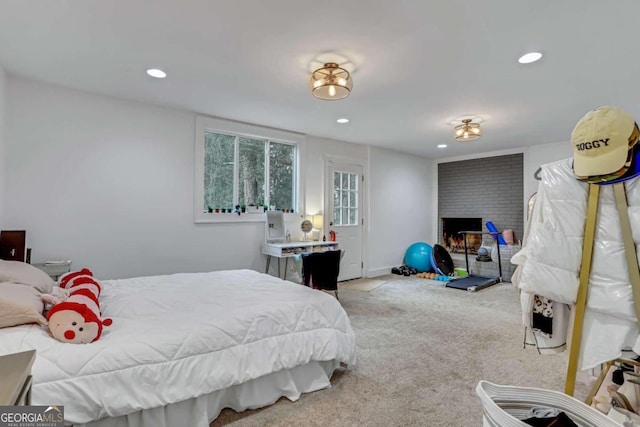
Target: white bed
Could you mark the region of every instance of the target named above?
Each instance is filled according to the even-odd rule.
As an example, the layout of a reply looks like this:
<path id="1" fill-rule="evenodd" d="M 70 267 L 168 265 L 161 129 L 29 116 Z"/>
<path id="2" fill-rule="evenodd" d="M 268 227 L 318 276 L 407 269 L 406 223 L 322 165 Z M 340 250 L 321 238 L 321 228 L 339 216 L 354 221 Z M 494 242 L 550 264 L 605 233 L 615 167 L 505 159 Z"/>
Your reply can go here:
<path id="1" fill-rule="evenodd" d="M 233 270 L 207 273 L 180 274 L 119 280 L 102 281 L 101 307 L 104 317 L 113 318 L 113 325 L 105 329 L 101 338 L 95 343 L 79 345 L 61 343 L 50 337 L 44 329 L 36 326 L 20 326 L 0 330 L 0 355 L 36 348 L 37 356 L 33 368 L 32 405 L 64 404 L 66 421 L 78 425 L 103 426 L 174 425 L 207 426 L 225 406 L 241 410 L 269 405 L 283 395 L 294 401 L 303 393 L 328 387 L 331 373 L 342 364 L 355 365 L 355 337 L 346 313 L 332 295 L 250 270 Z"/>

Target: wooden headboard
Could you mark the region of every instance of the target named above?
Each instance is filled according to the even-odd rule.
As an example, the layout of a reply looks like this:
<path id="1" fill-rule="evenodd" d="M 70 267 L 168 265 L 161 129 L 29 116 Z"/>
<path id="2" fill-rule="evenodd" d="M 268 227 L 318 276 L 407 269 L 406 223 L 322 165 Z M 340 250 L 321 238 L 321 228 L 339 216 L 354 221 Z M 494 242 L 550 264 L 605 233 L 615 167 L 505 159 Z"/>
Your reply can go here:
<path id="1" fill-rule="evenodd" d="M 0 233 L 0 259 L 7 260 L 15 260 L 24 262 L 27 261 L 26 240 L 26 230 L 2 230 Z"/>

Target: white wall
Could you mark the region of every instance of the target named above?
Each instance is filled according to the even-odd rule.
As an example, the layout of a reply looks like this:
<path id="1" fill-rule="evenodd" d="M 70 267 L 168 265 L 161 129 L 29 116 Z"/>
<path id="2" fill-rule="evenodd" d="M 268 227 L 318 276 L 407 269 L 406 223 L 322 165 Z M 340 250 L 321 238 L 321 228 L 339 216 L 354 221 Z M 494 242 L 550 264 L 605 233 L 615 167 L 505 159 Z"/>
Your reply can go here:
<path id="1" fill-rule="evenodd" d="M 368 276 L 375 276 L 389 273 L 391 267 L 401 265 L 407 247 L 414 242 L 424 241 L 431 244 L 435 242 L 433 231 L 434 216 L 432 207 L 436 200 L 435 183 L 433 179 L 434 162 L 427 159 L 375 147 L 369 147 L 369 188 L 370 198 L 369 203 Z"/>
<path id="2" fill-rule="evenodd" d="M 264 223 L 241 223 L 193 224 L 193 194 L 195 113 L 173 110 L 64 88 L 17 77 L 7 79 L 7 114 L 5 226 L 27 230 L 28 246 L 33 248 L 33 262 L 56 258 L 72 258 L 75 268 L 85 266 L 93 269 L 98 278 L 115 278 L 188 271 L 205 271 L 236 268 L 264 269 L 264 261 L 260 248 L 264 235 Z M 329 156 L 367 160 L 367 147 L 308 136 L 303 167 L 307 212 L 323 210 L 324 159 Z M 294 216 L 289 219 L 294 237 L 298 219 Z"/>
<path id="3" fill-rule="evenodd" d="M 305 165 L 306 201 L 307 213 L 311 213 L 324 212 L 324 202 L 325 182 L 326 176 L 324 167 L 326 159 L 330 157 L 341 157 L 358 160 L 366 162 L 368 154 L 367 151 L 367 146 L 342 142 L 310 136 L 307 136 L 307 152 Z"/>
<path id="4" fill-rule="evenodd" d="M 186 271 L 206 271 L 229 268 L 264 268 L 260 248 L 265 226 L 261 223 L 221 224 L 193 224 L 194 134 L 195 114 L 119 100 L 12 77 L 8 79 L 7 190 L 6 194 L 5 225 L 26 230 L 34 262 L 54 258 L 72 258 L 76 267 L 89 266 L 98 277 L 112 278 Z"/>
<path id="5" fill-rule="evenodd" d="M 572 147 L 569 141 L 558 142 L 528 147 L 524 153 L 524 198 L 526 203 L 531 195 L 537 191 L 538 181 L 534 179 L 534 174 L 541 165 L 573 156 Z"/>
<path id="6" fill-rule="evenodd" d="M 2 228 L 4 220 L 4 210 L 5 188 L 6 165 L 5 162 L 5 150 L 6 140 L 5 136 L 6 122 L 6 110 L 5 106 L 6 92 L 5 88 L 6 86 L 6 75 L 4 70 L 0 65 L 0 228 Z"/>

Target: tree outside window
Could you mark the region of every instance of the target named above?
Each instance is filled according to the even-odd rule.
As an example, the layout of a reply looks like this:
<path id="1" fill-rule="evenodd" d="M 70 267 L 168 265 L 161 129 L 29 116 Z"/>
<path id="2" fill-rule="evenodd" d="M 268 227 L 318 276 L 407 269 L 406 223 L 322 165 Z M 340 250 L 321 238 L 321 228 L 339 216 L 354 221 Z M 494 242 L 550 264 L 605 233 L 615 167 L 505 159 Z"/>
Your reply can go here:
<path id="1" fill-rule="evenodd" d="M 220 209 L 231 209 L 234 205 L 247 206 L 268 206 L 274 209 L 293 209 L 295 205 L 295 145 L 266 140 L 209 132 L 205 132 L 204 199 L 204 212 Z"/>
<path id="2" fill-rule="evenodd" d="M 233 205 L 233 193 L 235 136 L 211 133 L 205 133 L 205 140 L 204 196 L 204 201 L 203 212 L 211 211 L 216 208 L 231 208 Z"/>
<path id="3" fill-rule="evenodd" d="M 294 192 L 294 172 L 295 146 L 287 144 L 271 142 L 270 144 L 269 157 L 270 165 L 269 169 L 270 173 L 269 182 L 269 203 L 277 209 L 282 209 L 293 208 Z"/>

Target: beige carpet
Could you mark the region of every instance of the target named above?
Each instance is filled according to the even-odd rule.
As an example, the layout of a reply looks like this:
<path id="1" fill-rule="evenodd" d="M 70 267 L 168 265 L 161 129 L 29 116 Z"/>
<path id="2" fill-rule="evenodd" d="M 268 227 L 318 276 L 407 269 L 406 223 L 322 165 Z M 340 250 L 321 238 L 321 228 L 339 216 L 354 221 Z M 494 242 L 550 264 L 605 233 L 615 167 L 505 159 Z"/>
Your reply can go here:
<path id="1" fill-rule="evenodd" d="M 388 282 L 385 280 L 374 279 L 364 278 L 350 280 L 339 283 L 339 291 L 346 289 L 350 290 L 359 291 L 369 292 L 374 290 Z"/>
<path id="2" fill-rule="evenodd" d="M 482 408 L 474 389 L 480 378 L 498 383 L 563 390 L 567 354 L 540 356 L 534 350 L 522 348 L 523 331 L 520 322 L 519 299 L 511 284 L 496 285 L 474 293 L 442 287 L 442 282 L 391 275 L 379 278 L 388 282 L 374 292 L 354 291 L 343 285 L 340 290 L 340 301 L 348 313 L 357 337 L 358 365 L 355 369 L 334 374 L 332 388 L 303 395 L 297 403 L 282 399 L 267 408 L 239 413 L 226 409 L 211 426 L 385 426 L 408 425 L 436 427 L 441 426 L 482 426 Z M 580 381 L 577 387 L 578 398 L 586 396 L 586 385 Z"/>

